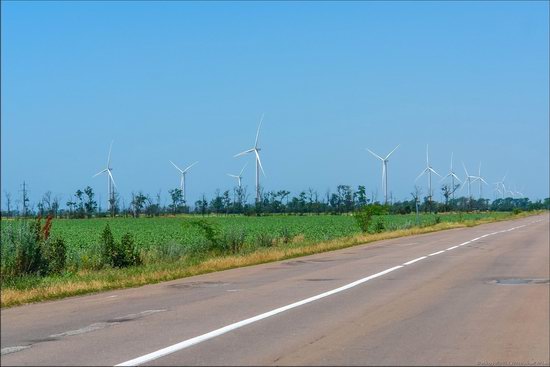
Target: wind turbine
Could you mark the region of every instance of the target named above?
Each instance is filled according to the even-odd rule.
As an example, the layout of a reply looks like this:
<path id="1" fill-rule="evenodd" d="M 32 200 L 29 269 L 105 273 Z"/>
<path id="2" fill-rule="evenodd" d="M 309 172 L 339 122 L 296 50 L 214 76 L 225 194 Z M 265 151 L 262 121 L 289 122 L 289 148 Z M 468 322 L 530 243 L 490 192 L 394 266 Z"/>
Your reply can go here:
<path id="1" fill-rule="evenodd" d="M 117 188 L 112 174 L 111 159 L 111 154 L 112 146 L 114 141 L 112 141 L 110 145 L 107 164 L 107 167 L 91 177 L 95 177 L 103 173 L 107 173 L 108 187 L 108 205 L 109 211 L 113 211 L 115 199 L 114 198 L 114 188 Z"/>
<path id="2" fill-rule="evenodd" d="M 239 174 L 240 175 L 226 174 L 229 176 L 237 179 L 238 181 L 238 187 L 241 188 L 241 181 L 243 172 L 246 167 L 248 163 L 246 163 L 243 167 Z"/>
<path id="3" fill-rule="evenodd" d="M 374 156 L 382 161 L 382 185 L 384 192 L 384 203 L 387 204 L 387 173 L 387 166 L 388 160 L 391 155 L 399 146 L 398 144 L 385 158 L 383 158 L 367 148 L 368 151 Z"/>
<path id="4" fill-rule="evenodd" d="M 432 181 L 431 174 L 433 173 L 441 177 L 441 175 L 435 171 L 432 167 L 429 162 L 428 146 L 427 144 L 426 159 L 426 167 L 419 175 L 415 180 L 415 182 L 422 176 L 427 173 L 429 177 L 428 181 L 429 185 L 429 193 L 428 193 L 430 201 L 431 201 L 432 197 Z"/>
<path id="5" fill-rule="evenodd" d="M 469 174 L 464 164 L 464 162 L 462 162 L 462 164 L 466 174 L 465 180 L 463 184 L 462 189 L 463 189 L 467 182 L 468 192 L 468 198 L 470 201 L 471 197 L 471 183 L 476 181 L 479 178 L 476 176 L 469 175 Z"/>
<path id="6" fill-rule="evenodd" d="M 480 161 L 478 173 L 477 179 L 479 180 L 479 197 L 481 200 L 482 196 L 482 183 L 485 183 L 487 186 L 488 184 L 483 178 L 481 175 L 481 161 Z"/>
<path id="7" fill-rule="evenodd" d="M 175 163 L 170 160 L 169 161 L 181 174 L 180 185 L 180 189 L 182 192 L 182 197 L 184 202 L 186 203 L 186 191 L 185 180 L 185 176 L 189 169 L 198 163 L 198 161 L 195 162 L 183 170 L 178 167 Z"/>
<path id="8" fill-rule="evenodd" d="M 259 202 L 261 200 L 260 195 L 260 189 L 259 174 L 260 168 L 265 178 L 265 173 L 261 164 L 260 156 L 259 155 L 259 151 L 261 150 L 258 146 L 258 142 L 260 129 L 264 118 L 264 114 L 262 114 L 258 128 L 254 146 L 247 150 L 237 154 L 233 157 L 238 157 L 250 153 L 254 153 L 256 158 L 256 202 Z"/>
<path id="9" fill-rule="evenodd" d="M 500 194 L 501 193 L 503 199 L 504 199 L 506 192 L 506 188 L 504 184 L 504 182 L 508 173 L 509 172 L 507 172 L 502 179 L 503 180 L 494 183 L 496 186 L 496 192 L 497 190 Z M 502 191 L 501 189 L 502 187 Z"/>
<path id="10" fill-rule="evenodd" d="M 453 153 L 451 153 L 451 159 L 450 172 L 444 177 L 443 177 L 441 181 L 445 180 L 446 178 L 451 177 L 452 183 L 452 197 L 454 201 L 455 184 L 454 181 L 455 179 L 462 183 L 462 182 L 456 174 L 453 169 Z"/>

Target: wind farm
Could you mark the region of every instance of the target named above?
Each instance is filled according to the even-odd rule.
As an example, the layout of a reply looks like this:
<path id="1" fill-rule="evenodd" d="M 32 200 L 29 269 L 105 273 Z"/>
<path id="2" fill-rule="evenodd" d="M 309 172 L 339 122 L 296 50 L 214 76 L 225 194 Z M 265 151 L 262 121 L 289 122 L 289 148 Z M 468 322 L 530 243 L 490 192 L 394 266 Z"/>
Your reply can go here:
<path id="1" fill-rule="evenodd" d="M 2 1 L 0 256 L 1 365 L 211 366 L 429 365 L 550 365 L 549 309 L 550 224 L 549 23 L 549 2 L 185 2 L 50 2 Z"/>

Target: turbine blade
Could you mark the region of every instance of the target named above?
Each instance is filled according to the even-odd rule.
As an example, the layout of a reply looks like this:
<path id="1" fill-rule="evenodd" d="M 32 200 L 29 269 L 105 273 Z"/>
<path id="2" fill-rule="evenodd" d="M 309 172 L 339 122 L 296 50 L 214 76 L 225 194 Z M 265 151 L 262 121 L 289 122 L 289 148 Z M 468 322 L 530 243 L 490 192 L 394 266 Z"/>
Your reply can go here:
<path id="1" fill-rule="evenodd" d="M 453 173 L 450 173 L 448 174 L 441 179 L 440 182 L 444 181 L 445 179 L 453 175 L 451 174 Z"/>
<path id="2" fill-rule="evenodd" d="M 176 169 L 182 173 L 184 172 L 175 164 L 175 163 L 170 160 L 169 161 Z"/>
<path id="3" fill-rule="evenodd" d="M 249 162 L 246 162 L 239 174 L 239 177 L 243 175 L 242 174 L 248 163 Z"/>
<path id="4" fill-rule="evenodd" d="M 441 175 L 435 171 L 432 167 L 428 167 L 429 170 L 438 176 L 441 177 Z"/>
<path id="5" fill-rule="evenodd" d="M 393 154 L 395 150 L 398 150 L 396 149 L 400 146 L 399 144 L 385 157 L 385 161 L 386 160 Z"/>
<path id="6" fill-rule="evenodd" d="M 384 159 L 378 155 L 367 148 L 365 149 L 368 151 L 374 156 L 383 161 L 384 161 Z"/>
<path id="7" fill-rule="evenodd" d="M 428 145 L 427 143 L 426 158 L 427 166 L 429 166 L 429 158 L 428 149 Z"/>
<path id="8" fill-rule="evenodd" d="M 254 150 L 255 153 L 261 170 L 265 178 L 265 176 L 266 176 L 262 165 L 261 162 L 259 154 L 257 150 Z"/>
<path id="9" fill-rule="evenodd" d="M 108 172 L 110 178 L 112 183 L 113 183 L 114 187 L 118 189 L 118 188 L 115 182 L 112 174 L 110 170 L 106 171 Z"/>
<path id="10" fill-rule="evenodd" d="M 462 183 L 462 182 L 456 174 L 452 173 L 452 176 L 461 183 Z"/>
<path id="11" fill-rule="evenodd" d="M 419 174 L 415 180 L 415 182 L 428 171 L 428 168 L 425 169 Z"/>
<path id="12" fill-rule="evenodd" d="M 234 157 L 238 157 L 255 151 L 255 148 L 252 148 L 242 152 L 235 155 L 234 156 Z"/>
<path id="13" fill-rule="evenodd" d="M 110 168 L 111 153 L 112 147 L 114 140 L 112 140 L 110 145 L 108 157 L 107 168 Z"/>
<path id="14" fill-rule="evenodd" d="M 186 172 L 192 167 L 198 163 L 198 161 L 195 162 L 186 168 L 183 172 L 184 173 Z"/>
<path id="15" fill-rule="evenodd" d="M 254 147 L 257 148 L 258 144 L 259 134 L 262 123 L 264 118 L 264 114 L 262 112 L 262 114 L 259 125 L 257 131 L 256 140 L 255 138 L 255 143 Z"/>
<path id="16" fill-rule="evenodd" d="M 105 169 L 101 171 L 92 176 L 92 178 L 93 178 L 103 173 L 109 169 Z"/>
<path id="17" fill-rule="evenodd" d="M 469 176 L 468 172 L 464 164 L 464 162 L 462 162 L 462 164 L 466 174 L 466 176 Z"/>

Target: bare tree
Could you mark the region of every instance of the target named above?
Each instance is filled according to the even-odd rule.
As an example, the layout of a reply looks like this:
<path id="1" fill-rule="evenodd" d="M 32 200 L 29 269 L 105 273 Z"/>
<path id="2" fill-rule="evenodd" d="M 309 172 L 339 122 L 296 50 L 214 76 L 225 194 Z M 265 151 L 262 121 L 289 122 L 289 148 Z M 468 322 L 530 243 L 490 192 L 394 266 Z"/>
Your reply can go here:
<path id="1" fill-rule="evenodd" d="M 10 217 L 11 215 L 11 194 L 9 192 L 5 191 L 4 190 L 4 194 L 6 199 L 7 213 L 7 217 Z"/>

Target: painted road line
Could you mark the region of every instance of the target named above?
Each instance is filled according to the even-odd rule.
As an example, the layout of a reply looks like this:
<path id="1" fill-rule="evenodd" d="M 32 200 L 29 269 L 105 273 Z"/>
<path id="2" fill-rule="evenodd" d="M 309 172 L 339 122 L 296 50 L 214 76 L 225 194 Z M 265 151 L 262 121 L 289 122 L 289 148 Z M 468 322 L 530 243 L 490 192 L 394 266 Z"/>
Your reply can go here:
<path id="1" fill-rule="evenodd" d="M 317 300 L 346 290 L 403 267 L 401 266 L 396 266 L 385 270 L 332 290 L 273 310 L 215 330 L 205 334 L 192 338 L 143 356 L 119 364 L 116 366 L 133 366 L 140 365 L 189 347 L 247 325 L 283 312 L 306 304 Z"/>
<path id="2" fill-rule="evenodd" d="M 435 252 L 428 255 L 426 256 L 434 256 L 445 252 L 445 250 L 440 250 L 442 251 Z"/>
<path id="3" fill-rule="evenodd" d="M 403 265 L 410 265 L 414 263 L 424 259 L 428 257 L 427 256 L 424 256 L 417 258 L 410 261 L 404 263 Z"/>

